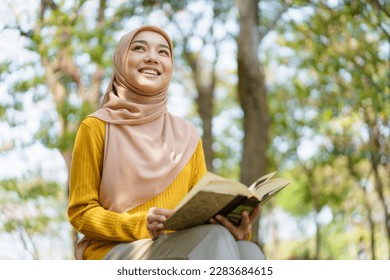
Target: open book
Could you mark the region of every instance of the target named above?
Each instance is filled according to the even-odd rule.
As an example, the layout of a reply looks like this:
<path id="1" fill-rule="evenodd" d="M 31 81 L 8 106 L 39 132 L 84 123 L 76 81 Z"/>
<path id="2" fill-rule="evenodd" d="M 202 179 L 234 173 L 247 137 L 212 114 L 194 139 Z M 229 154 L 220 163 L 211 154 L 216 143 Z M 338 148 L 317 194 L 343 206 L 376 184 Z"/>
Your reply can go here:
<path id="1" fill-rule="evenodd" d="M 225 216 L 235 225 L 239 225 L 241 221 L 241 212 L 245 210 L 249 213 L 257 204 L 263 204 L 289 184 L 288 181 L 282 178 L 272 178 L 276 172 L 273 172 L 263 176 L 254 182 L 249 188 L 245 185 L 239 182 L 221 177 L 208 171 L 204 176 L 191 190 L 175 208 L 175 212 L 164 224 L 165 229 L 172 230 L 180 230 L 207 223 L 213 217 L 218 214 Z"/>

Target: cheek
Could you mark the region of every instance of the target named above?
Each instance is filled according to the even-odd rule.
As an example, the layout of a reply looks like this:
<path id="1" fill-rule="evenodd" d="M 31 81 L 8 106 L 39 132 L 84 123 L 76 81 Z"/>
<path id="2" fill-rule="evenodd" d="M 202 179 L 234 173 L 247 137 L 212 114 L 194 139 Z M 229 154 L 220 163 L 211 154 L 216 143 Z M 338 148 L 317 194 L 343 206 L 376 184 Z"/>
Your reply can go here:
<path id="1" fill-rule="evenodd" d="M 173 71 L 173 70 L 171 67 L 170 70 L 169 68 L 167 72 L 169 77 L 170 78 L 171 78 Z"/>
<path id="2" fill-rule="evenodd" d="M 133 59 L 128 59 L 127 61 L 127 65 L 126 63 L 127 70 L 132 71 L 136 70 L 135 69 L 136 63 Z"/>
<path id="3" fill-rule="evenodd" d="M 132 81 L 134 78 L 134 76 L 138 71 L 136 67 L 137 64 L 136 61 L 130 59 L 128 60 L 127 60 L 125 72 L 126 79 Z"/>
<path id="4" fill-rule="evenodd" d="M 172 63 L 169 63 L 165 65 L 165 70 L 168 75 L 171 76 L 173 71 L 173 67 Z"/>

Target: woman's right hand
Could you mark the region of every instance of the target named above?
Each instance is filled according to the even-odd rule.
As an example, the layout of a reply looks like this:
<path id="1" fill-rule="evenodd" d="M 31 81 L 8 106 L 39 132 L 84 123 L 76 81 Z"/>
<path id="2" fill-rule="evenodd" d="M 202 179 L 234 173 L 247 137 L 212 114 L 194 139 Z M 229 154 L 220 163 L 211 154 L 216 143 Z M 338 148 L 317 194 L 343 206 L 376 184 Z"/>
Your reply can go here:
<path id="1" fill-rule="evenodd" d="M 164 223 L 174 212 L 174 210 L 170 210 L 163 208 L 161 208 L 153 207 L 149 209 L 148 214 L 146 218 L 148 232 L 153 240 L 157 239 L 160 235 L 164 233 Z"/>
<path id="2" fill-rule="evenodd" d="M 233 225 L 228 219 L 220 215 L 218 215 L 210 220 L 210 223 L 215 224 L 219 223 L 220 224 L 226 227 L 237 241 L 240 240 L 247 240 L 250 235 L 252 229 L 252 225 L 255 219 L 256 218 L 257 218 L 261 211 L 261 207 L 258 205 L 249 213 L 249 215 L 247 211 L 243 211 L 241 214 L 242 219 L 240 225 L 238 226 Z"/>

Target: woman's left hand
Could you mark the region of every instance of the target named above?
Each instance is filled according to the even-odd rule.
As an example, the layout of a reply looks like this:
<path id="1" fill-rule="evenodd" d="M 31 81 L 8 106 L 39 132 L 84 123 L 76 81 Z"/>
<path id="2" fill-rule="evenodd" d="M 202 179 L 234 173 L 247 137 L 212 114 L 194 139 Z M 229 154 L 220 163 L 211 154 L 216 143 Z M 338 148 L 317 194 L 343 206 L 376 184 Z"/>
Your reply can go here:
<path id="1" fill-rule="evenodd" d="M 220 215 L 218 215 L 214 218 L 210 220 L 210 223 L 215 224 L 219 223 L 220 224 L 227 228 L 237 241 L 240 240 L 247 240 L 250 234 L 252 228 L 252 224 L 254 220 L 260 213 L 261 209 L 259 205 L 258 204 L 248 215 L 248 211 L 243 211 L 241 214 L 241 222 L 239 226 L 236 226 L 232 224 L 229 220 L 224 217 Z"/>

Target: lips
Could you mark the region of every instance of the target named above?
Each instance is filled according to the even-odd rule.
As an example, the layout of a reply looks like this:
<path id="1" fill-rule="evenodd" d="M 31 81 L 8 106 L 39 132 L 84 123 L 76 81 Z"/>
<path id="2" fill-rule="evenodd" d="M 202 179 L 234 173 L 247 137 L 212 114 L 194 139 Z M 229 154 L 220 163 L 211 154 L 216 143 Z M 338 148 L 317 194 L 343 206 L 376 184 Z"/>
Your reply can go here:
<path id="1" fill-rule="evenodd" d="M 159 71 L 158 71 L 155 69 L 148 68 L 144 68 L 139 71 L 139 72 L 143 74 L 151 75 L 156 76 L 160 75 Z"/>

